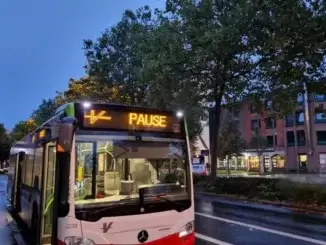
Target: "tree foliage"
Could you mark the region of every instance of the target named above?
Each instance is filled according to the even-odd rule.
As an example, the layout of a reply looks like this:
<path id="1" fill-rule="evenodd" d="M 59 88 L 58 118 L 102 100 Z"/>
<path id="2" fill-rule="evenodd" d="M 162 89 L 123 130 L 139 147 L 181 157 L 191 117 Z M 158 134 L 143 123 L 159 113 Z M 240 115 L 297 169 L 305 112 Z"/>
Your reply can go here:
<path id="1" fill-rule="evenodd" d="M 56 107 L 69 102 L 76 101 L 84 101 L 103 102 L 118 103 L 122 101 L 127 100 L 127 96 L 126 96 L 121 92 L 119 87 L 115 86 L 116 87 L 110 87 L 105 84 L 101 83 L 93 77 L 88 76 L 78 79 L 70 79 L 68 84 L 68 88 L 62 92 L 58 92 L 55 98 L 55 103 Z"/>
<path id="2" fill-rule="evenodd" d="M 33 111 L 31 118 L 34 120 L 35 124 L 39 126 L 45 122 L 53 116 L 58 106 L 58 105 L 55 100 L 56 99 L 43 99 L 41 104 L 39 105 L 37 109 Z"/>
<path id="3" fill-rule="evenodd" d="M 181 57 L 183 43 L 179 40 L 181 39 L 170 30 L 170 22 L 161 16 L 156 16 L 160 19 L 152 19 L 152 13 L 147 6 L 133 13 L 129 10 L 125 12 L 121 21 L 115 26 L 105 31 L 97 41 L 85 40 L 85 51 L 88 62 L 86 67 L 89 74 L 95 77 L 109 88 L 116 87 L 120 87 L 120 93 L 128 97 L 119 101 L 125 104 L 156 107 L 163 109 L 180 109 L 184 110 L 187 117 L 190 137 L 195 138 L 201 130 L 200 120 L 203 113 L 198 100 L 193 92 L 196 88 L 192 86 L 189 79 L 187 84 L 183 73 L 179 72 L 180 60 L 176 60 L 176 53 Z"/>
<path id="4" fill-rule="evenodd" d="M 35 121 L 32 119 L 30 119 L 26 121 L 19 121 L 14 127 L 11 133 L 11 136 L 13 140 L 17 141 L 22 140 L 25 136 L 31 132 L 36 129 L 37 125 Z"/>
<path id="5" fill-rule="evenodd" d="M 0 166 L 2 170 L 4 161 L 8 159 L 9 158 L 11 142 L 10 136 L 7 133 L 5 128 L 3 124 L 0 124 Z"/>

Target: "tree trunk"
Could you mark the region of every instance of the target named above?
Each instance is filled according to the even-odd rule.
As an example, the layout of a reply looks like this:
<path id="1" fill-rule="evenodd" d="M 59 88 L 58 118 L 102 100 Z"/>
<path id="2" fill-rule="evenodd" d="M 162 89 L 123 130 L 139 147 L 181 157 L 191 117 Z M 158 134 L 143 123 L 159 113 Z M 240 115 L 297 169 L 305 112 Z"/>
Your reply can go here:
<path id="1" fill-rule="evenodd" d="M 296 119 L 296 114 L 294 111 L 294 120 L 293 125 L 294 141 L 294 152 L 295 158 L 296 170 L 298 174 L 300 171 L 299 167 L 298 154 L 298 147 L 297 136 Z"/>
<path id="2" fill-rule="evenodd" d="M 227 175 L 230 175 L 230 161 L 229 156 L 226 157 L 227 163 Z"/>
<path id="3" fill-rule="evenodd" d="M 275 153 L 277 145 L 276 144 L 275 139 L 277 139 L 277 126 L 276 117 L 273 121 L 273 143 L 274 153 Z M 273 171 L 273 165 L 272 161 L 270 161 L 269 172 L 272 173 Z"/>
<path id="4" fill-rule="evenodd" d="M 220 103 L 221 105 L 221 99 L 217 100 L 216 105 L 211 109 L 210 110 L 210 141 L 211 161 L 211 182 L 215 181 L 216 176 L 217 172 L 217 156 L 218 138 L 220 126 L 220 118 L 221 108 Z"/>
<path id="5" fill-rule="evenodd" d="M 264 168 L 263 155 L 260 151 L 258 154 L 259 162 L 259 175 L 263 175 L 264 173 Z"/>

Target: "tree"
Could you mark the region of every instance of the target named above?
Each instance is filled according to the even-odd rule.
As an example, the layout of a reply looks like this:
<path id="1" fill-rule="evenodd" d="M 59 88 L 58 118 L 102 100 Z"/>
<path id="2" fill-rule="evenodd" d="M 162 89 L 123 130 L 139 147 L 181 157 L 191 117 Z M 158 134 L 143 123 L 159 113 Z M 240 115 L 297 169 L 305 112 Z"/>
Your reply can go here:
<path id="1" fill-rule="evenodd" d="M 53 116 L 55 112 L 58 107 L 58 105 L 55 100 L 56 99 L 51 99 L 45 100 L 47 99 L 43 99 L 41 104 L 39 105 L 37 109 L 33 111 L 31 118 L 34 120 L 35 124 L 39 126 L 45 122 Z"/>
<path id="2" fill-rule="evenodd" d="M 33 119 L 30 119 L 26 121 L 19 121 L 14 127 L 11 133 L 11 136 L 13 140 L 18 141 L 23 139 L 23 138 L 34 130 L 36 129 L 37 125 Z"/>
<path id="3" fill-rule="evenodd" d="M 256 153 L 257 152 L 259 160 L 259 174 L 263 174 L 265 169 L 264 168 L 263 153 L 266 149 L 268 147 L 268 143 L 266 137 L 261 135 L 259 131 L 259 129 L 258 129 L 255 131 L 250 143 L 250 148 L 255 149 Z"/>
<path id="4" fill-rule="evenodd" d="M 162 109 L 180 109 L 184 110 L 186 115 L 189 129 L 190 138 L 193 139 L 200 133 L 201 129 L 200 119 L 204 113 L 194 95 L 190 90 L 196 90 L 188 80 L 188 84 L 184 83 L 185 74 L 181 79 L 180 72 L 175 71 L 179 65 L 180 59 L 176 60 L 176 54 L 182 54 L 182 43 L 172 31 L 171 33 L 169 22 L 164 23 L 164 18 L 155 20 L 151 19 L 152 13 L 149 8 L 146 6 L 134 13 L 129 10 L 125 12 L 121 21 L 115 26 L 108 30 L 95 42 L 88 40 L 85 41 L 85 51 L 88 63 L 86 67 L 88 73 L 101 81 L 109 87 L 118 86 L 121 93 L 128 96 L 122 101 L 126 104 L 156 107 Z M 171 62 L 175 62 L 177 66 L 171 69 Z M 168 49 L 165 45 L 169 45 Z"/>
<path id="5" fill-rule="evenodd" d="M 95 77 L 100 81 L 104 83 L 110 88 L 118 87 L 123 95 L 127 95 L 127 100 L 122 101 L 126 104 L 137 105 L 145 104 L 148 86 L 143 70 L 141 47 L 146 39 L 146 35 L 152 28 L 151 11 L 147 5 L 145 7 L 136 11 L 136 13 L 129 10 L 125 11 L 120 22 L 111 28 L 106 30 L 96 42 L 89 40 L 84 40 L 84 48 L 88 63 L 86 67 L 88 74 Z"/>
<path id="6" fill-rule="evenodd" d="M 4 161 L 5 161 L 9 158 L 10 152 L 11 140 L 5 129 L 3 124 L 0 124 L 0 168 L 3 169 L 4 165 Z"/>
<path id="7" fill-rule="evenodd" d="M 127 100 L 127 96 L 121 93 L 119 87 L 110 87 L 106 84 L 100 82 L 94 77 L 87 76 L 79 79 L 70 79 L 68 84 L 68 88 L 63 92 L 58 92 L 55 98 L 55 105 L 59 106 L 66 103 L 79 100 L 80 101 L 107 102 L 114 103 L 120 103 L 123 101 Z"/>
<path id="8" fill-rule="evenodd" d="M 217 135 L 219 135 L 221 107 L 222 102 L 229 102 L 235 99 L 242 98 L 252 82 L 249 78 L 254 68 L 258 67 L 260 61 L 256 61 L 251 57 L 255 52 L 255 43 L 247 41 L 251 30 L 247 29 L 255 14 L 248 11 L 247 1 L 192 1 L 168 0 L 167 5 L 168 15 L 172 16 L 173 22 L 179 22 L 181 27 L 178 33 L 183 36 L 184 44 L 186 51 L 187 63 L 182 65 L 185 67 L 184 73 L 188 75 L 189 79 L 196 82 L 195 89 L 196 87 L 202 97 L 202 103 L 213 105 L 214 117 L 215 121 L 212 125 L 211 130 L 212 134 L 211 153 L 212 172 L 211 173 L 212 181 L 214 181 L 216 176 L 217 154 L 216 150 L 219 148 Z"/>
<path id="9" fill-rule="evenodd" d="M 229 173 L 229 161 L 232 156 L 237 156 L 243 152 L 246 147 L 246 143 L 245 141 L 241 136 L 241 134 L 239 128 L 239 123 L 230 112 L 226 112 L 224 118 L 222 118 L 221 128 L 219 132 L 219 138 L 218 142 L 220 142 L 219 146 L 217 150 L 217 155 L 219 159 L 225 159 L 227 156 L 227 167 Z"/>

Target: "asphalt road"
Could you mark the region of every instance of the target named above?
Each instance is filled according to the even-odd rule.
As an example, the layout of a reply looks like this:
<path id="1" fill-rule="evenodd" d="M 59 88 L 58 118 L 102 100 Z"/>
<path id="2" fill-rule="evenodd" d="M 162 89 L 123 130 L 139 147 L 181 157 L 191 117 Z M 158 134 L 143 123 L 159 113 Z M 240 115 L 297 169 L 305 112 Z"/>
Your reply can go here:
<path id="1" fill-rule="evenodd" d="M 301 213 L 289 211 L 282 213 L 271 211 L 235 207 L 230 204 L 220 203 L 220 199 L 213 196 L 201 195 L 197 195 L 195 204 L 196 210 L 195 224 L 197 241 L 195 245 L 210 245 L 214 244 L 227 245 L 257 245 L 299 245 L 326 244 L 326 220 L 319 220 L 314 216 L 305 215 Z"/>
<path id="2" fill-rule="evenodd" d="M 224 202 L 219 198 L 213 196 L 201 195 L 197 195 L 195 200 L 196 214 L 195 220 L 196 238 L 196 245 L 212 245 L 216 244 L 223 245 L 296 245 L 326 244 L 326 217 L 324 220 L 283 209 L 284 210 L 277 210 L 264 206 L 265 210 L 257 209 L 250 209 L 247 204 L 246 207 L 239 207 L 239 202 Z M 12 219 L 6 208 L 6 176 L 0 174 L 0 245 L 17 245 L 15 241 L 18 239 L 18 244 L 22 244 L 20 230 Z"/>

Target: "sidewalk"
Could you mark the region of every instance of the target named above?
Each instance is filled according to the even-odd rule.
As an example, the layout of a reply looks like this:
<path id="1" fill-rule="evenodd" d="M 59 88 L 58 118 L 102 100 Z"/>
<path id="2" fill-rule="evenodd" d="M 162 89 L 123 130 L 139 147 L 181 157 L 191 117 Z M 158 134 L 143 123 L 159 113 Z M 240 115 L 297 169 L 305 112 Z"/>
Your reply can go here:
<path id="1" fill-rule="evenodd" d="M 5 186 L 4 186 L 3 182 L 0 181 L 0 240 L 0 244 L 7 245 L 26 245 L 26 244 L 22 237 L 20 233 L 20 229 L 15 221 L 9 212 L 8 208 L 10 207 L 9 203 L 7 199 Z"/>
<path id="2" fill-rule="evenodd" d="M 275 202 L 263 200 L 251 200 L 233 196 L 225 195 L 220 195 L 213 193 L 203 191 L 196 189 L 195 192 L 195 198 L 197 197 L 204 196 L 214 198 L 214 202 L 217 202 L 225 205 L 234 206 L 240 208 L 270 212 L 281 214 L 291 215 L 295 214 L 296 215 L 300 215 L 314 219 L 321 220 L 326 222 L 326 209 L 314 207 L 306 207 L 298 205 L 286 203 Z"/>

